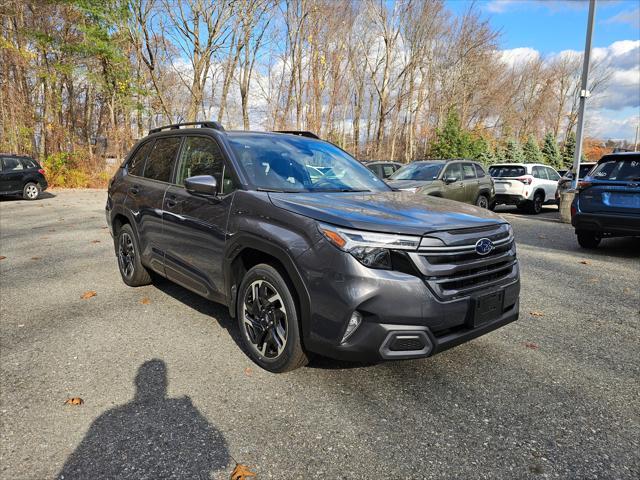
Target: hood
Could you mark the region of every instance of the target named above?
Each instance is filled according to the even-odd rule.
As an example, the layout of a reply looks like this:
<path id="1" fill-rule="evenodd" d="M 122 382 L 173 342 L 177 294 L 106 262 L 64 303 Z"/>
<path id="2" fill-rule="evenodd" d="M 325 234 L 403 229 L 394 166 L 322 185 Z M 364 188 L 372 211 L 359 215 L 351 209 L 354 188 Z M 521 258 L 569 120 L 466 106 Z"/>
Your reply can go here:
<path id="1" fill-rule="evenodd" d="M 399 189 L 418 188 L 423 187 L 429 185 L 433 183 L 433 181 L 413 180 L 390 180 L 390 179 L 385 182 L 390 186 L 395 189 Z"/>
<path id="2" fill-rule="evenodd" d="M 506 223 L 501 217 L 487 210 L 463 203 L 425 195 L 417 195 L 410 192 L 391 192 L 361 193 L 268 193 L 274 206 L 320 221 L 348 228 L 382 232 L 421 235 L 433 231 L 476 227 L 494 224 Z"/>

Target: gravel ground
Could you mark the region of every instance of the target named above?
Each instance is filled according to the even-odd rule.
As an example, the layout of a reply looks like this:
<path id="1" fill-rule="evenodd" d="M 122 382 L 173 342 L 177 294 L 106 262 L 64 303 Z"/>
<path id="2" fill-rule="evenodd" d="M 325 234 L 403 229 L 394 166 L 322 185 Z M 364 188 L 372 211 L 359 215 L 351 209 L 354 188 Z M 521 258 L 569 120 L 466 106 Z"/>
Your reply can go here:
<path id="1" fill-rule="evenodd" d="M 4 479 L 85 478 L 228 478 L 236 462 L 249 465 L 260 479 L 515 478 L 637 479 L 640 475 L 639 363 L 640 277 L 640 242 L 630 239 L 607 240 L 595 253 L 578 249 L 571 227 L 558 222 L 555 206 L 536 218 L 502 210 L 516 231 L 522 271 L 521 320 L 490 334 L 429 359 L 372 365 L 348 364 L 318 358 L 309 366 L 287 374 L 273 375 L 258 368 L 238 349 L 236 328 L 226 310 L 166 281 L 142 288 L 127 288 L 120 279 L 104 216 L 105 191 L 82 190 L 49 192 L 40 201 L 2 200 L 0 206 L 0 308 L 1 411 L 0 477 Z M 62 405 L 68 397 L 82 397 L 82 406 Z M 80 299 L 90 289 L 98 295 Z M 136 402 L 154 397 L 156 402 Z"/>

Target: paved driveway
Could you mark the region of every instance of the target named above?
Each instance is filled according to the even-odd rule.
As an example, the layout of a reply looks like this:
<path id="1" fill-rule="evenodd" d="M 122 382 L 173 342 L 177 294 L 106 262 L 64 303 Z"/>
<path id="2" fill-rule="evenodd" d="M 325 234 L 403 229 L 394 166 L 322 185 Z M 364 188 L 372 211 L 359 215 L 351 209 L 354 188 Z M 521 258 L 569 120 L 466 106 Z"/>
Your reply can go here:
<path id="1" fill-rule="evenodd" d="M 259 369 L 238 349 L 236 328 L 225 309 L 167 282 L 137 289 L 126 287 L 120 279 L 103 213 L 105 191 L 56 191 L 39 201 L 2 200 L 0 206 L 0 308 L 0 405 L 2 425 L 0 475 L 2 479 L 85 478 L 228 478 L 235 461 L 250 465 L 260 479 L 515 478 L 638 478 L 640 474 L 639 366 L 640 274 L 640 243 L 632 240 L 608 240 L 593 254 L 578 248 L 571 227 L 558 222 L 555 207 L 536 217 L 502 211 L 515 228 L 522 270 L 521 320 L 500 330 L 430 359 L 367 366 L 316 359 L 309 367 L 275 376 Z M 62 405 L 72 395 L 84 398 L 83 406 Z M 80 299 L 87 290 L 98 293 L 92 298 Z"/>

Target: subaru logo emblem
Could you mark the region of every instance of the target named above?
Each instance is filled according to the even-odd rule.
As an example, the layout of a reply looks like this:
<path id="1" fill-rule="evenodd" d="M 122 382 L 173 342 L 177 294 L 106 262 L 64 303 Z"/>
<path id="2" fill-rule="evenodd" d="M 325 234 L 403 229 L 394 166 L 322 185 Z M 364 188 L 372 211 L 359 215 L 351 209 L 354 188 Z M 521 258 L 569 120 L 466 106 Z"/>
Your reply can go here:
<path id="1" fill-rule="evenodd" d="M 478 254 L 483 256 L 488 254 L 494 249 L 494 245 L 492 241 L 487 238 L 483 238 L 479 240 L 478 240 L 475 245 L 475 249 Z"/>

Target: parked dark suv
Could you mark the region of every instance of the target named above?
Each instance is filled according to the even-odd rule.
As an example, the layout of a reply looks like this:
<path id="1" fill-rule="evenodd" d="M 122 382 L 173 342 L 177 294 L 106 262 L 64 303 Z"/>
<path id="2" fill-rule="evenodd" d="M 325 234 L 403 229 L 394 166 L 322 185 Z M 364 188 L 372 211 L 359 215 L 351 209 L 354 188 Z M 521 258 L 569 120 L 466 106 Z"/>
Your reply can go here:
<path id="1" fill-rule="evenodd" d="M 43 170 L 36 160 L 26 156 L 4 154 L 0 154 L 0 195 L 20 195 L 27 200 L 36 200 L 40 195 L 48 186 Z"/>
<path id="2" fill-rule="evenodd" d="M 597 248 L 603 238 L 610 237 L 633 236 L 640 236 L 640 153 L 631 152 L 629 153 L 616 153 L 603 156 L 593 168 L 578 184 L 578 189 L 571 207 L 572 224 L 575 228 L 578 242 L 583 248 Z"/>
<path id="3" fill-rule="evenodd" d="M 315 138 L 285 133 L 227 132 L 215 121 L 156 128 L 135 146 L 109 185 L 106 212 L 123 281 L 130 286 L 149 284 L 153 271 L 211 300 L 225 304 L 237 320 L 245 348 L 253 360 L 268 371 L 281 372 L 303 366 L 312 352 L 340 359 L 372 361 L 426 357 L 489 332 L 518 318 L 520 282 L 513 232 L 509 224 L 491 212 L 457 202 L 394 191 L 359 162 L 334 145 Z M 322 176 L 314 173 L 319 169 L 327 171 Z"/>

